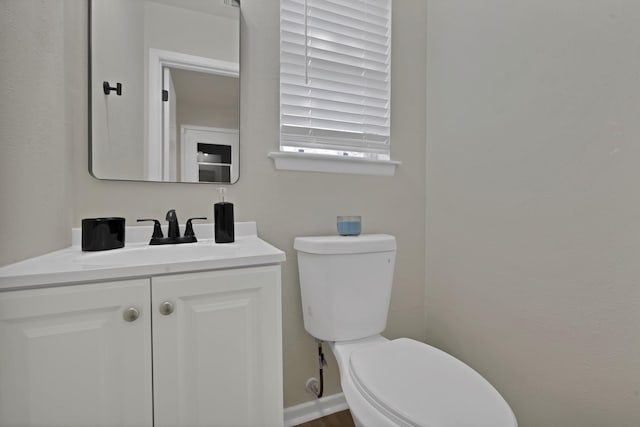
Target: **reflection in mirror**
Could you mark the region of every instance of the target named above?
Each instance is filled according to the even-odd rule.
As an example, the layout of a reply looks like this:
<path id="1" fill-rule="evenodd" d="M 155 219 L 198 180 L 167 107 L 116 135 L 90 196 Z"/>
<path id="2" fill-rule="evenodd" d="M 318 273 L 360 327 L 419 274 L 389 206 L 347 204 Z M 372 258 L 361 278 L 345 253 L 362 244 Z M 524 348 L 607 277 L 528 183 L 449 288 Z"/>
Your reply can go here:
<path id="1" fill-rule="evenodd" d="M 92 0 L 90 11 L 90 76 L 91 119 L 90 168 L 95 178 L 106 179 L 181 182 L 236 182 L 239 175 L 239 9 L 237 0 Z"/>

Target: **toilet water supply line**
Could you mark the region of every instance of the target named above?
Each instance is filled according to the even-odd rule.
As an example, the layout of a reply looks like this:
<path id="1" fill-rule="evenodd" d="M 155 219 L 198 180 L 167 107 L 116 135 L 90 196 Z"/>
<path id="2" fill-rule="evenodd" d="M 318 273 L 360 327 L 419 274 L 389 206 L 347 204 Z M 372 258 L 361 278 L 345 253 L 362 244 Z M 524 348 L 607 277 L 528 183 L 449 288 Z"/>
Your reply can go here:
<path id="1" fill-rule="evenodd" d="M 319 378 L 320 382 L 319 391 L 313 391 L 317 398 L 321 398 L 323 394 L 323 387 L 324 383 L 323 376 L 323 369 L 327 364 L 325 357 L 323 353 L 322 345 L 322 341 L 318 340 L 317 342 L 318 346 L 318 350 L 319 372 Z"/>

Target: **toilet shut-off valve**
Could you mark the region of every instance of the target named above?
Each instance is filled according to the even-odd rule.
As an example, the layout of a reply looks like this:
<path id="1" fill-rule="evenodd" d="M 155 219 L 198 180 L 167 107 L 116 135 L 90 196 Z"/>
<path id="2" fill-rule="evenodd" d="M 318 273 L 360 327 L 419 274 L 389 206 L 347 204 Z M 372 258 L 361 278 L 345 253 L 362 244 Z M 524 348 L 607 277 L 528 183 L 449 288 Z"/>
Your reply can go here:
<path id="1" fill-rule="evenodd" d="M 323 375 L 323 369 L 327 364 L 323 351 L 322 346 L 322 341 L 317 340 L 318 348 L 319 377 L 320 378 L 319 382 L 316 378 L 310 378 L 306 383 L 305 387 L 307 391 L 313 394 L 318 398 L 321 398 L 323 395 L 324 382 Z"/>

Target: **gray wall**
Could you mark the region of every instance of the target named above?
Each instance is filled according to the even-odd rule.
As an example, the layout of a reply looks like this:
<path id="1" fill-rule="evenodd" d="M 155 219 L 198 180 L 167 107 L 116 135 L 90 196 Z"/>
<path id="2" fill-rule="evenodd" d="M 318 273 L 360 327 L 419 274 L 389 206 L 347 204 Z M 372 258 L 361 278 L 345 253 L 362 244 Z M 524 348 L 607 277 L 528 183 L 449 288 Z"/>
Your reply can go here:
<path id="1" fill-rule="evenodd" d="M 363 228 L 366 233 L 384 232 L 396 235 L 399 247 L 396 275 L 387 335 L 424 339 L 425 129 L 425 3 L 421 0 L 403 0 L 395 3 L 392 96 L 392 157 L 403 162 L 395 177 L 377 177 L 276 171 L 266 153 L 278 149 L 279 9 L 277 1 L 245 0 L 243 4 L 242 41 L 241 175 L 239 183 L 229 188 L 228 199 L 234 202 L 237 221 L 256 220 L 262 237 L 287 252 L 287 261 L 283 266 L 283 330 L 285 366 L 285 405 L 290 406 L 311 399 L 303 390 L 306 379 L 317 374 L 315 342 L 304 332 L 300 309 L 296 259 L 292 247 L 294 236 L 335 233 L 335 217 L 341 213 L 363 215 Z M 212 185 L 142 183 L 98 181 L 87 173 L 86 2 L 80 0 L 48 1 L 2 0 L 0 64 L 4 67 L 14 67 L 24 80 L 24 89 L 3 81 L 0 90 L 3 94 L 14 90 L 15 103 L 1 102 L 2 111 L 10 111 L 10 116 L 29 125 L 24 130 L 8 119 L 2 131 L 2 214 L 12 222 L 2 222 L 3 243 L 0 265 L 67 246 L 70 226 L 79 226 L 83 217 L 118 215 L 126 217 L 128 225 L 141 217 L 162 217 L 169 208 L 176 208 L 181 219 L 191 216 L 212 215 L 212 204 L 217 198 L 217 187 Z M 30 137 L 34 146 L 23 147 L 11 160 L 23 166 L 9 175 L 4 166 L 6 146 L 5 131 L 16 141 Z M 58 160 L 27 173 L 23 170 L 42 148 Z M 326 394 L 338 392 L 337 366 L 331 357 Z M 51 73 L 44 68 L 49 57 L 40 55 L 40 44 L 51 44 Z M 38 232 L 26 239 L 16 224 L 36 225 Z M 45 91 L 32 90 L 29 86 L 45 80 L 53 86 Z M 25 14 L 12 26 L 4 25 L 15 13 Z M 5 51 L 4 46 L 12 41 L 21 45 Z M 41 223 L 37 221 L 41 216 L 55 214 Z M 4 33 L 8 27 L 13 35 L 11 40 Z M 51 191 L 62 193 L 62 197 L 51 197 Z M 12 248 L 24 239 L 19 251 Z"/>
<path id="2" fill-rule="evenodd" d="M 633 1 L 534 0 L 514 2 L 510 0 L 430 0 L 428 4 L 427 93 L 427 271 L 426 304 L 428 340 L 466 361 L 492 381 L 513 406 L 521 427 L 560 426 L 640 426 L 640 55 L 640 3 Z"/>

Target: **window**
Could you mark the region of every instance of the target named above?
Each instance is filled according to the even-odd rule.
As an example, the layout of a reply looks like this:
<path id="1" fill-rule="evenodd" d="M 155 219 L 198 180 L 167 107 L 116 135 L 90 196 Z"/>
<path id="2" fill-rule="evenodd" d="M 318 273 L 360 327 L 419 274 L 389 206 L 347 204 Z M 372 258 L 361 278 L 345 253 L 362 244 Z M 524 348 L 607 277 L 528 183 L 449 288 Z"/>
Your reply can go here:
<path id="1" fill-rule="evenodd" d="M 390 161 L 390 88 L 391 0 L 281 0 L 280 25 L 280 153 L 271 153 L 278 168 L 278 159 L 284 159 L 287 164 L 292 159 L 300 159 L 306 165 L 301 170 L 317 170 L 311 164 L 331 163 L 340 170 L 328 170 L 322 165 L 321 171 L 350 172 L 378 164 L 391 169 L 391 173 L 369 173 L 376 174 L 393 174 L 398 163 Z M 347 169 L 335 165 L 336 160 L 341 165 L 348 164 Z"/>

